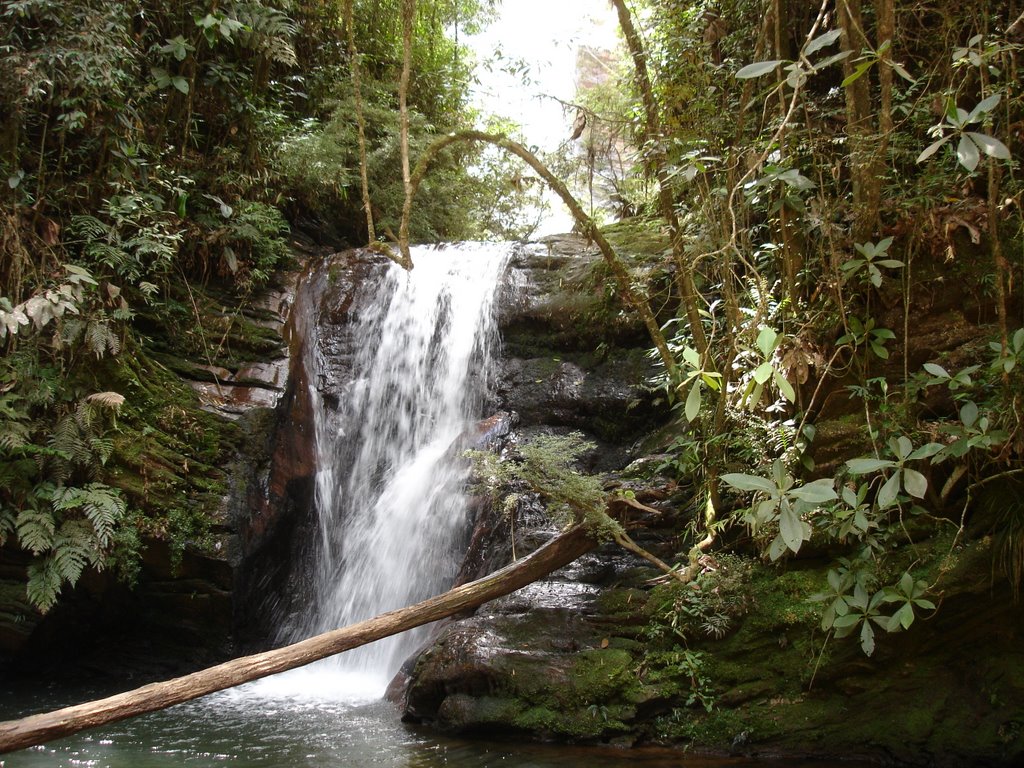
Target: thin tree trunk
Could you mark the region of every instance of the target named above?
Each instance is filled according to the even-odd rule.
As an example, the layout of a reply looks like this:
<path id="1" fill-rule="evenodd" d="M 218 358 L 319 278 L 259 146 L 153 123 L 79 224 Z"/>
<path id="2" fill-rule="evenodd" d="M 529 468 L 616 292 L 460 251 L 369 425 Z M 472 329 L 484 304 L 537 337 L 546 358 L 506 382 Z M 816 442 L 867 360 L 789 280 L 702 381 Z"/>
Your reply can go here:
<path id="1" fill-rule="evenodd" d="M 695 284 L 692 266 L 684 248 L 682 233 L 675 207 L 668 170 L 668 162 L 664 147 L 659 114 L 646 61 L 646 53 L 624 0 L 611 0 L 617 11 L 620 26 L 632 56 L 634 64 L 635 78 L 644 106 L 646 124 L 645 139 L 649 147 L 659 185 L 659 205 L 662 215 L 669 227 L 673 255 L 678 273 L 678 281 L 684 309 L 695 345 L 702 358 L 706 357 L 708 345 L 700 314 L 699 295 Z"/>
<path id="2" fill-rule="evenodd" d="M 875 9 L 877 28 L 877 39 L 880 47 L 888 41 L 889 46 L 882 56 L 879 65 L 879 77 L 880 99 L 879 122 L 880 143 L 879 156 L 881 162 L 886 161 L 893 127 L 892 109 L 894 74 L 891 64 L 893 60 L 896 40 L 894 0 L 876 0 Z"/>
<path id="3" fill-rule="evenodd" d="M 407 100 L 408 96 L 408 87 L 411 70 L 411 60 L 413 25 L 415 14 L 415 0 L 402 0 L 403 46 L 403 66 L 399 86 L 400 132 L 400 140 L 403 186 L 405 194 L 402 217 L 399 234 L 399 245 L 402 265 L 409 270 L 413 267 L 409 250 L 409 223 L 412 197 L 409 155 L 409 120 Z"/>
<path id="4" fill-rule="evenodd" d="M 853 227 L 852 235 L 855 242 L 864 242 L 872 235 L 877 219 L 877 209 L 880 198 L 881 181 L 874 172 L 875 165 L 872 161 L 871 135 L 873 128 L 870 100 L 870 86 L 869 73 L 865 72 L 845 88 L 849 158 L 853 206 Z M 839 0 L 837 11 L 843 47 L 856 52 L 868 44 L 864 31 L 860 0 Z M 854 57 L 849 57 L 843 61 L 844 76 L 848 76 L 854 72 Z"/>
<path id="5" fill-rule="evenodd" d="M 780 192 L 781 198 L 778 213 L 779 238 L 782 246 L 781 251 L 782 271 L 785 293 L 795 305 L 799 298 L 797 279 L 802 266 L 799 251 L 794 247 L 792 231 L 795 225 L 790 221 L 790 212 L 786 202 L 786 188 Z M 786 31 L 789 19 L 785 0 L 773 0 L 772 8 L 775 58 L 782 62 L 791 59 Z M 778 138 L 778 144 L 783 165 L 788 154 L 787 137 L 784 124 Z M 788 110 L 786 90 L 780 87 L 777 91 L 780 118 L 784 118 Z M 785 79 L 785 72 L 781 62 L 776 70 L 776 79 L 780 82 Z"/>
<path id="6" fill-rule="evenodd" d="M 781 61 L 789 59 L 788 51 L 784 51 L 785 33 L 787 18 L 784 0 L 773 0 L 771 13 L 774 41 L 775 54 L 780 63 L 776 68 L 776 79 L 780 82 L 784 80 L 786 75 Z M 779 114 L 781 118 L 787 111 L 787 101 L 784 89 L 778 88 L 777 93 L 779 104 Z"/>
<path id="7" fill-rule="evenodd" d="M 987 197 L 987 225 L 991 251 L 996 272 L 996 305 L 1001 341 L 1001 355 L 1005 357 L 1008 353 L 1009 333 L 1009 325 L 1007 307 L 1007 286 L 1009 282 L 1011 271 L 1003 251 L 999 228 L 1000 216 L 1000 185 L 1002 173 L 995 158 L 988 158 Z M 990 81 L 988 67 L 983 65 L 979 70 L 982 99 L 989 95 Z M 992 117 L 990 113 L 986 118 L 984 125 L 987 133 L 992 134 Z M 982 31 L 988 36 L 988 25 L 986 21 Z M 985 3 L 986 19 L 988 18 L 989 4 Z M 1004 382 L 1009 377 L 1003 373 Z"/>
<path id="8" fill-rule="evenodd" d="M 176 679 L 152 684 L 107 698 L 0 724 L 0 754 L 36 745 L 85 730 L 165 708 L 221 690 L 304 665 L 431 622 L 454 615 L 510 593 L 539 579 L 573 561 L 596 546 L 596 539 L 583 526 L 576 526 L 561 534 L 527 557 L 490 575 L 409 607 L 385 613 L 371 619 L 317 636 L 283 648 L 241 658 Z"/>
<path id="9" fill-rule="evenodd" d="M 376 237 L 369 187 L 367 151 L 365 133 L 365 121 L 361 89 L 359 54 L 356 46 L 353 16 L 353 0 L 346 0 L 344 7 L 344 23 L 347 28 L 347 46 L 350 63 L 350 75 L 353 88 L 358 134 L 358 142 L 363 205 L 367 226 L 367 243 L 375 243 Z"/>

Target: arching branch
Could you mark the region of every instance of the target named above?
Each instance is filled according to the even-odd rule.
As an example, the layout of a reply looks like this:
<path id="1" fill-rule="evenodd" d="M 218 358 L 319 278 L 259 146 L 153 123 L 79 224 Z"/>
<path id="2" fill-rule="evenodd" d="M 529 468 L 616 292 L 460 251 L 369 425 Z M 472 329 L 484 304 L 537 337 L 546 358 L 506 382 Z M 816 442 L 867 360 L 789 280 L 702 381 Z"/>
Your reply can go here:
<path id="1" fill-rule="evenodd" d="M 679 379 L 677 366 L 656 318 L 646 300 L 635 291 L 627 268 L 600 230 L 561 180 L 556 176 L 531 152 L 520 144 L 504 136 L 473 130 L 465 130 L 440 137 L 429 146 L 420 158 L 411 176 L 403 209 L 402 232 L 407 234 L 413 199 L 431 164 L 441 151 L 453 144 L 479 142 L 499 147 L 524 160 L 562 200 L 569 209 L 581 232 L 596 244 L 615 278 L 618 289 L 625 303 L 640 315 L 673 383 L 677 383 Z M 403 260 L 411 264 L 407 237 L 401 237 L 400 242 Z"/>
<path id="2" fill-rule="evenodd" d="M 611 0 L 618 14 L 619 24 L 634 62 L 634 78 L 644 106 L 645 120 L 644 134 L 655 169 L 659 190 L 658 199 L 661 213 L 669 228 L 672 251 L 678 274 L 678 282 L 684 309 L 695 345 L 702 358 L 706 357 L 708 350 L 708 341 L 703 327 L 700 313 L 699 296 L 694 279 L 693 267 L 687 254 L 671 188 L 668 159 L 664 148 L 661 123 L 647 64 L 647 57 L 630 13 L 623 0 Z"/>

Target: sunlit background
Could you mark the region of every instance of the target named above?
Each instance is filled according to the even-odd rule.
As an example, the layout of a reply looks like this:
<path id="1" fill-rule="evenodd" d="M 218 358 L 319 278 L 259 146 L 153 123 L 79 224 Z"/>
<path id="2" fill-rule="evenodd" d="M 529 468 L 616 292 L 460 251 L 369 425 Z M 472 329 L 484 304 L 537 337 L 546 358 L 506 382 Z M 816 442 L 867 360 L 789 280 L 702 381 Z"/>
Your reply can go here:
<path id="1" fill-rule="evenodd" d="M 525 145 L 543 152 L 552 152 L 570 138 L 575 113 L 562 105 L 575 99 L 577 84 L 576 62 L 581 47 L 611 49 L 618 45 L 618 28 L 614 10 L 606 0 L 516 0 L 502 3 L 497 20 L 484 31 L 468 38 L 467 43 L 477 53 L 479 83 L 473 90 L 475 103 L 481 111 L 509 119 L 520 124 Z M 570 231 L 573 222 L 568 211 L 557 199 L 549 199 L 550 207 L 534 236 Z"/>

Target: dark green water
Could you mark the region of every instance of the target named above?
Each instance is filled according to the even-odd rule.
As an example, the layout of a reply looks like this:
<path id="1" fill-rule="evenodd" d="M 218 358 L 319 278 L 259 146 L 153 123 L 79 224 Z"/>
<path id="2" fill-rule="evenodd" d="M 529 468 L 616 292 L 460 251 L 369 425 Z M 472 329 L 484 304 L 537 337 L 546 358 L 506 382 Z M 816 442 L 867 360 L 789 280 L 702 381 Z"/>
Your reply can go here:
<path id="1" fill-rule="evenodd" d="M 403 723 L 392 705 L 379 700 L 352 701 L 351 688 L 346 692 L 349 702 L 328 694 L 335 678 L 314 670 L 304 675 L 280 676 L 48 744 L 0 757 L 1 768 L 169 768 L 173 766 L 230 766 L 236 768 L 370 767 L 403 768 L 568 768 L 575 765 L 590 768 L 673 768 L 838 768 L 835 763 L 779 762 L 698 759 L 679 751 L 573 747 L 445 738 Z M 0 718 L 6 719 L 88 698 L 96 692 L 79 691 L 74 694 L 53 685 L 45 689 L 0 690 Z"/>

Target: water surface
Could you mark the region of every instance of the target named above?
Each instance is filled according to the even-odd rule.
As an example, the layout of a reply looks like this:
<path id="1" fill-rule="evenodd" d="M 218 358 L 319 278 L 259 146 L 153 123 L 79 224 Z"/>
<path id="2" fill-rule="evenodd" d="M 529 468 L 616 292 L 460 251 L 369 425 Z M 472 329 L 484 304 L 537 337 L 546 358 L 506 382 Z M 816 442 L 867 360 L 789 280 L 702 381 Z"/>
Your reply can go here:
<path id="1" fill-rule="evenodd" d="M 359 695 L 362 682 L 311 669 L 279 676 L 44 745 L 0 757 L 1 768 L 169 768 L 173 766 L 229 766 L 233 768 L 377 767 L 388 768 L 629 768 L 836 768 L 854 768 L 851 764 L 700 759 L 679 751 L 516 743 L 448 738 L 402 723 L 393 705 L 380 699 L 367 700 Z M 34 711 L 69 704 L 68 691 L 55 686 L 45 690 L 0 691 L 0 716 L 6 718 L 25 713 L 29 701 Z"/>

